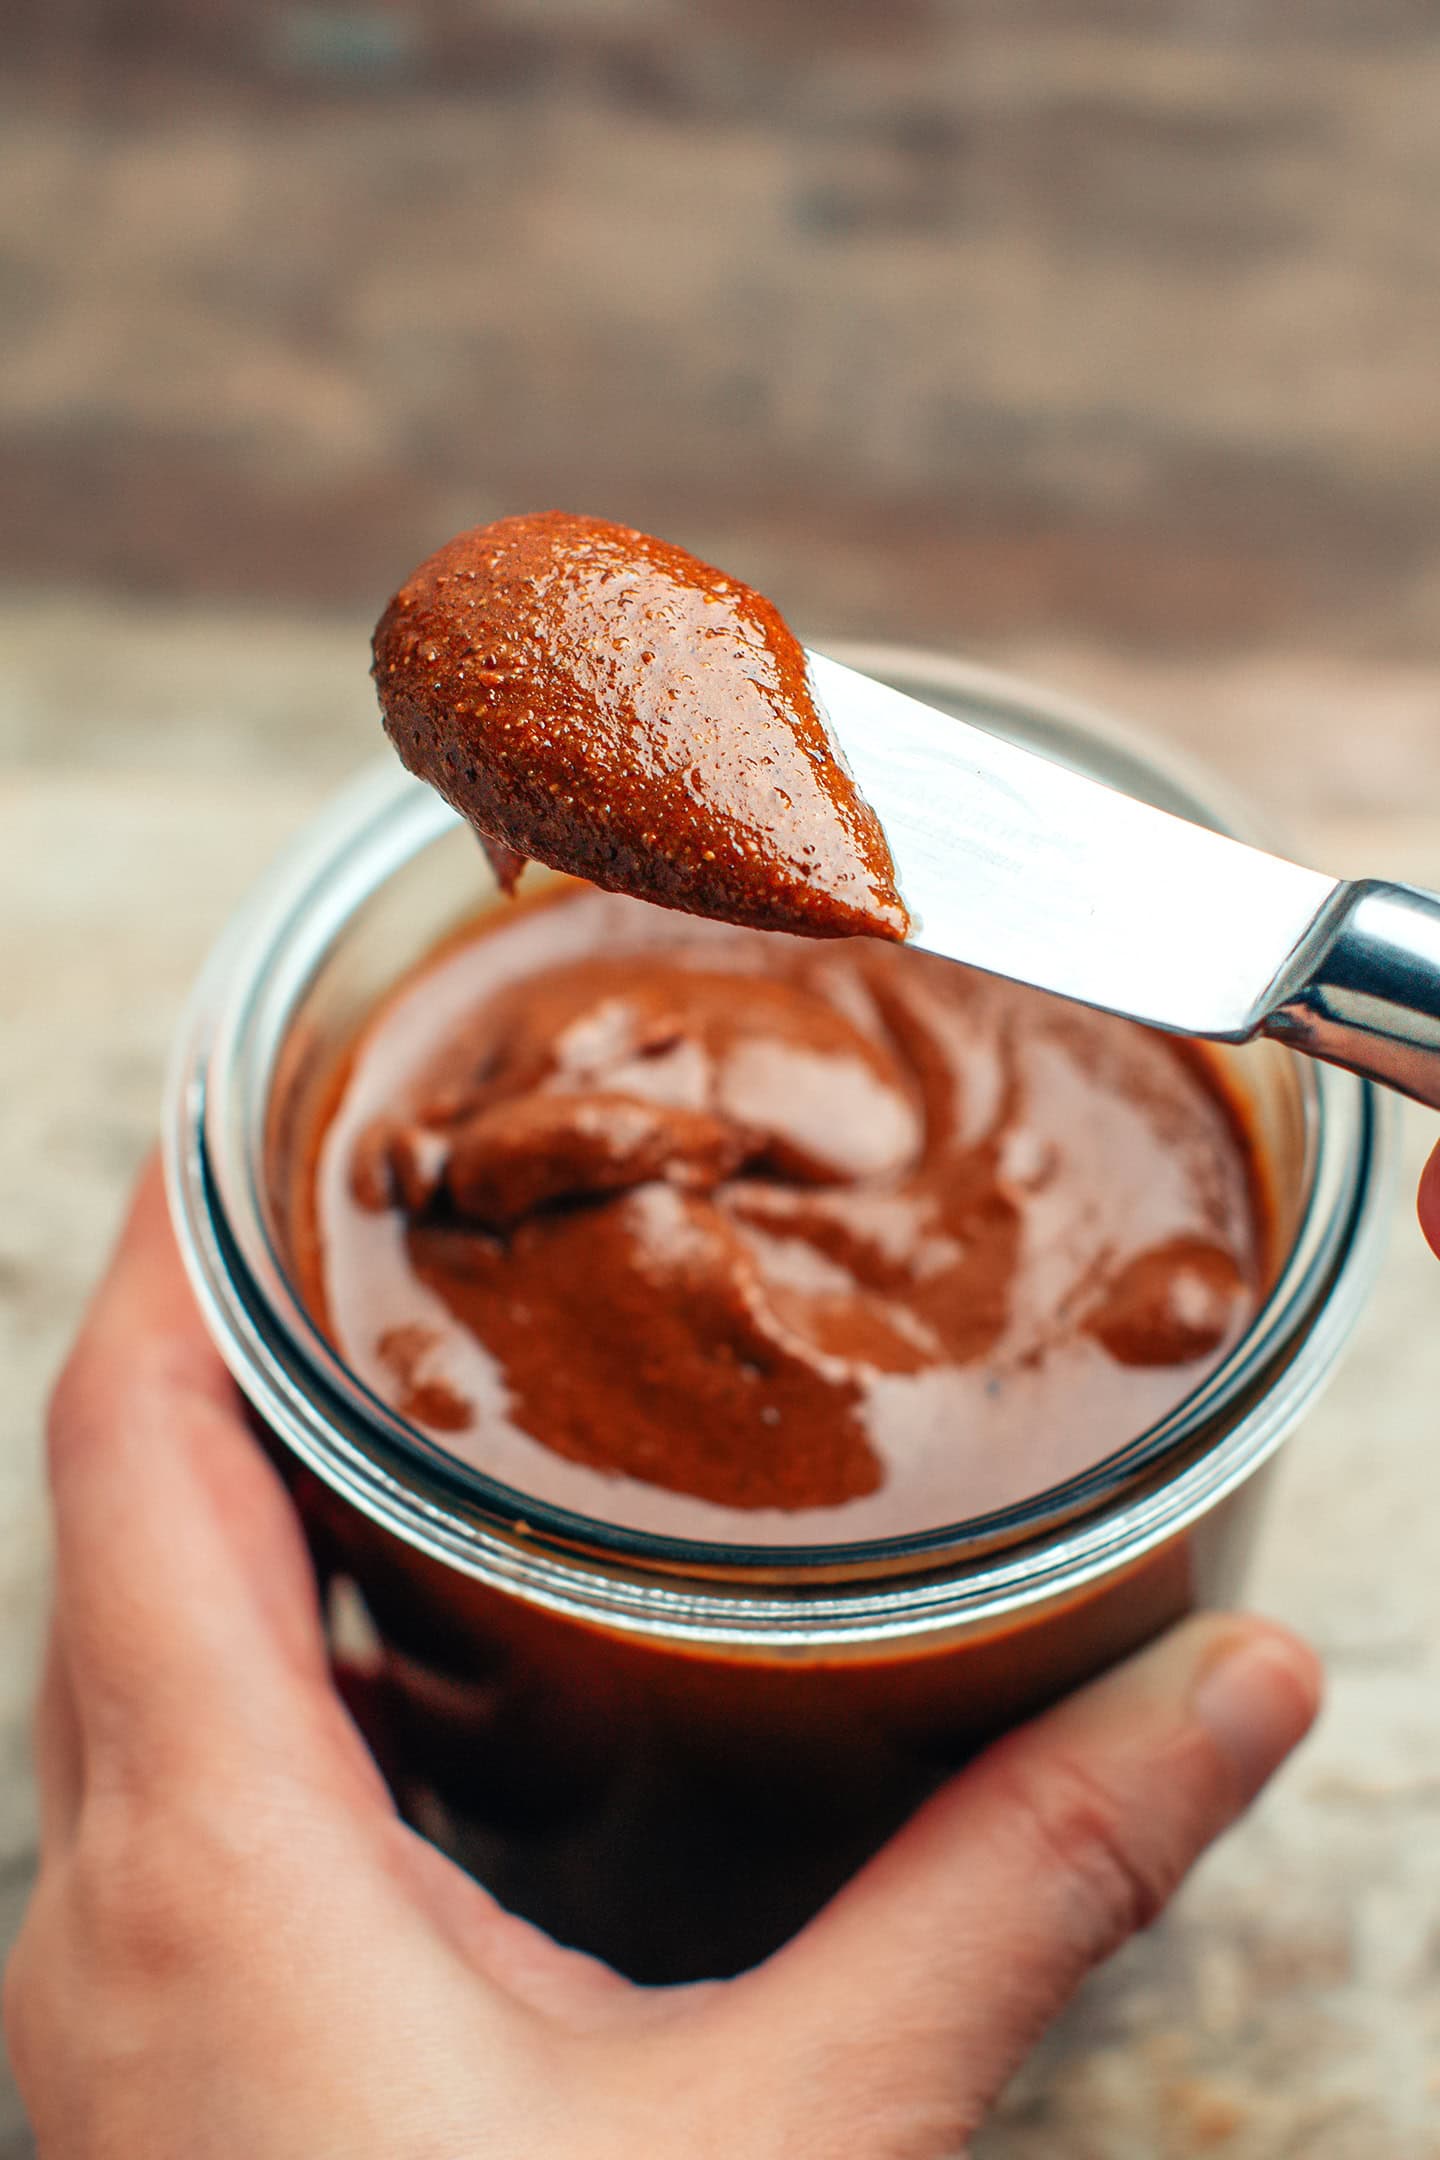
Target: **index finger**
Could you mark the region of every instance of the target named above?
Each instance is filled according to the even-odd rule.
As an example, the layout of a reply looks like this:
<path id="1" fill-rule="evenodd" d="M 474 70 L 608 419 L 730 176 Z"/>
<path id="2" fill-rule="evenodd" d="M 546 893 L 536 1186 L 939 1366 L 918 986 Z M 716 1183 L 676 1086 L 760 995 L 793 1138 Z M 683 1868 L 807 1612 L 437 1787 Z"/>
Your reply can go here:
<path id="1" fill-rule="evenodd" d="M 175 1246 L 159 1172 L 153 1165 L 141 1180 L 125 1229 L 53 1397 L 49 1428 L 49 1464 L 56 1533 L 57 1596 L 85 1750 L 106 1749 L 136 1777 L 173 1769 L 178 1752 L 293 1749 L 335 1710 L 314 1577 L 298 1524 L 280 1479 L 245 1426 L 236 1391 L 203 1328 Z"/>

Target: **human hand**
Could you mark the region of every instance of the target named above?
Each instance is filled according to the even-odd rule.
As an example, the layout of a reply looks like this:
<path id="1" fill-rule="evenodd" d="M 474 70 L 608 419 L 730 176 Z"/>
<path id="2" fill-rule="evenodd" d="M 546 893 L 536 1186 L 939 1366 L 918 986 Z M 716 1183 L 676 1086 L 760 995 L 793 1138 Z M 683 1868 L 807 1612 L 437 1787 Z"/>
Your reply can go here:
<path id="1" fill-rule="evenodd" d="M 1311 1723 L 1319 1686 L 1311 1653 L 1276 1629 L 1236 1616 L 1195 1620 L 993 1749 L 948 1786 L 785 1950 L 739 1980 L 670 1990 L 640 1990 L 511 1916 L 402 1823 L 332 1684 L 309 1559 L 283 1485 L 252 1439 L 191 1302 L 152 1172 L 55 1396 L 49 1436 L 58 1561 L 55 1614 L 36 1728 L 43 1832 L 41 1876 L 6 1979 L 6 2020 L 16 2072 L 46 2160 L 454 2160 L 489 2152 L 538 2160 L 629 2160 L 643 2152 L 749 2160 L 925 2160 L 958 2153 L 1009 2075 L 1086 1972 L 1157 1912 L 1201 1851 L 1244 1807 Z"/>
<path id="2" fill-rule="evenodd" d="M 1440 1256 L 1440 1146 L 1432 1154 L 1423 1173 L 1419 1191 L 1418 1212 L 1422 1229 L 1433 1250 Z"/>

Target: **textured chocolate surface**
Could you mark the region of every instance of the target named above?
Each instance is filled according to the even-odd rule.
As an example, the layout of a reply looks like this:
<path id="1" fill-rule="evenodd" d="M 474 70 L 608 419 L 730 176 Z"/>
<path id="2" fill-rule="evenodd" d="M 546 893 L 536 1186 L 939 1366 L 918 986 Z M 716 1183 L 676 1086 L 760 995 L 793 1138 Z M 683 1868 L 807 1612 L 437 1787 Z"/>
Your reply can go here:
<path id="1" fill-rule="evenodd" d="M 427 559 L 394 596 L 374 634 L 374 676 L 388 733 L 401 759 L 475 825 L 507 887 L 525 858 L 687 912 L 803 934 L 903 936 L 908 925 L 883 832 L 836 757 L 809 688 L 804 652 L 772 603 L 680 548 L 615 523 L 551 512 L 511 518 L 460 535 Z"/>
<path id="2" fill-rule="evenodd" d="M 1038 1492 L 1125 1446 L 1196 1386 L 1255 1310 L 1266 1273 L 1264 1211 L 1244 1136 L 1203 1052 L 887 942 L 819 943 L 697 920 L 576 886 L 492 914 L 397 989 L 363 1034 L 317 1157 L 300 1161 L 293 1205 L 307 1294 L 348 1361 L 373 1387 L 471 1463 L 521 1490 L 610 1520 L 702 1537 L 845 1540 L 934 1528 Z"/>

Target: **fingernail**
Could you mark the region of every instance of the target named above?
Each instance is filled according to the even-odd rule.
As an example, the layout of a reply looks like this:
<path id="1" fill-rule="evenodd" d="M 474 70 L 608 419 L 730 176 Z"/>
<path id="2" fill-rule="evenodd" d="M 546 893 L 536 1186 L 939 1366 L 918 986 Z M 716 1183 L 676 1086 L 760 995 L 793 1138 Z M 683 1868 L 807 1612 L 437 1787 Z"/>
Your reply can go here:
<path id="1" fill-rule="evenodd" d="M 1233 1764 L 1244 1802 L 1254 1797 L 1311 1726 L 1318 1708 L 1320 1687 L 1318 1663 L 1306 1646 L 1278 1631 L 1244 1632 L 1218 1645 L 1199 1672 L 1191 1699 L 1192 1710 Z"/>

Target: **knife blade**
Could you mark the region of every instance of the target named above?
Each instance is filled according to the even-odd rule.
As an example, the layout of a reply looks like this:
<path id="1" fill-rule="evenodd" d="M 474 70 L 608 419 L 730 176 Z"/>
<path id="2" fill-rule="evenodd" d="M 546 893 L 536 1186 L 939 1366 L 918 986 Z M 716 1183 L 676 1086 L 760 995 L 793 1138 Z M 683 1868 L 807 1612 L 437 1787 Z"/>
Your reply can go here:
<path id="1" fill-rule="evenodd" d="M 1238 1042 L 1263 1031 L 1440 1106 L 1440 900 L 1417 889 L 1372 881 L 1349 884 L 1260 851 L 1137 800 L 817 653 L 810 653 L 811 682 L 839 752 L 884 828 L 912 924 L 911 942 L 951 959 L 1173 1032 Z"/>

